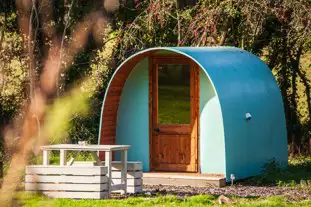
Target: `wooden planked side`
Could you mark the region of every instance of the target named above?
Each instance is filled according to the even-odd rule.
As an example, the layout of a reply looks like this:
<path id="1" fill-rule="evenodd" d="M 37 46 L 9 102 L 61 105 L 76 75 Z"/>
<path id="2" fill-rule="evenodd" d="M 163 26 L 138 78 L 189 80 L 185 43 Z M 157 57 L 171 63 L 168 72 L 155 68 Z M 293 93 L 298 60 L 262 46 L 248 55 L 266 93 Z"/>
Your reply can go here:
<path id="1" fill-rule="evenodd" d="M 85 175 L 89 176 L 94 175 L 106 175 L 108 171 L 106 166 L 91 166 L 86 168 L 85 166 L 39 166 L 35 165 L 37 166 L 26 166 L 26 174 L 36 174 L 63 175 Z"/>
<path id="2" fill-rule="evenodd" d="M 127 179 L 127 186 L 138 186 L 142 185 L 142 179 L 140 178 L 135 178 L 137 179 L 131 178 L 129 179 Z M 112 178 L 112 184 L 121 184 L 121 179 L 119 178 Z"/>
<path id="3" fill-rule="evenodd" d="M 140 178 L 141 178 L 143 174 L 142 171 L 129 171 L 127 174 L 127 179 Z M 121 178 L 121 172 L 119 171 L 112 171 L 112 179 L 119 178 Z"/>
<path id="4" fill-rule="evenodd" d="M 191 161 L 192 171 L 199 172 L 199 143 L 199 127 L 200 117 L 199 119 L 200 113 L 200 68 L 197 64 L 193 62 L 192 65 L 192 81 L 193 89 L 192 94 L 193 92 L 192 99 L 192 107 L 191 111 L 192 115 L 190 115 L 194 118 L 192 118 L 191 129 L 192 127 L 191 134 Z"/>
<path id="5" fill-rule="evenodd" d="M 28 191 L 73 191 L 93 192 L 100 191 L 107 191 L 108 187 L 108 185 L 106 184 L 69 184 L 49 183 L 25 183 L 25 190 Z"/>
<path id="6" fill-rule="evenodd" d="M 92 161 L 76 161 L 72 163 L 72 166 L 85 166 L 83 167 L 90 166 L 95 166 L 96 164 L 96 162 Z"/>
<path id="7" fill-rule="evenodd" d="M 135 193 L 142 192 L 143 191 L 143 187 L 141 186 L 128 186 L 127 188 L 127 192 L 130 193 Z"/>
<path id="8" fill-rule="evenodd" d="M 43 191 L 42 193 L 47 196 L 53 198 L 63 198 L 80 199 L 101 199 L 108 198 L 108 193 L 106 192 L 57 192 L 47 191 Z"/>
<path id="9" fill-rule="evenodd" d="M 127 162 L 127 171 L 142 171 L 142 163 L 140 162 Z M 72 166 L 95 166 L 96 164 L 95 162 L 91 161 L 75 161 Z M 112 169 L 113 171 L 117 171 L 121 169 L 121 165 L 120 161 L 112 161 Z M 102 161 L 101 164 L 102 165 L 104 166 L 105 165 L 105 161 Z"/>
<path id="10" fill-rule="evenodd" d="M 127 171 L 142 171 L 142 162 L 134 162 L 128 161 L 127 164 Z M 113 171 L 117 171 L 121 169 L 121 162 L 119 161 L 113 161 L 112 164 L 112 169 Z M 105 161 L 102 161 L 103 165 L 105 164 Z"/>
<path id="11" fill-rule="evenodd" d="M 158 155 L 159 149 L 159 145 L 157 133 L 153 130 L 157 128 L 158 128 L 158 86 L 157 88 L 158 81 L 158 68 L 157 64 L 154 63 L 153 58 L 150 58 L 152 63 L 151 67 L 151 72 L 152 72 L 151 76 L 152 82 L 151 89 L 151 93 L 150 95 L 152 99 L 151 104 L 152 105 L 150 110 L 149 111 L 149 115 L 151 118 L 151 124 L 150 122 L 151 127 L 150 131 L 151 136 L 150 137 L 151 141 L 149 142 L 150 146 L 150 157 L 151 155 L 150 162 L 150 166 L 151 170 L 155 170 L 159 162 L 158 159 L 159 153 Z"/>
<path id="12" fill-rule="evenodd" d="M 103 130 L 103 127 L 101 130 L 101 138 L 100 143 L 103 144 L 107 144 L 107 136 L 114 136 L 114 138 L 113 142 L 115 143 L 116 130 L 115 129 L 116 124 L 117 120 L 113 118 L 117 117 L 117 113 L 119 104 L 119 102 L 122 92 L 123 87 L 131 71 L 139 61 L 140 59 L 136 58 L 124 64 L 115 75 L 112 80 L 110 85 L 112 88 L 111 90 L 109 86 L 104 106 L 104 109 L 102 115 L 102 127 L 104 126 L 109 128 L 109 126 L 115 130 L 111 133 L 107 135 L 107 130 Z M 119 90 L 114 90 L 117 86 Z M 109 124 L 108 120 L 112 120 Z"/>
<path id="13" fill-rule="evenodd" d="M 127 189 L 127 193 L 138 193 L 143 191 L 143 186 L 128 186 Z M 114 191 L 113 193 L 122 193 L 122 191 L 116 190 L 118 191 Z"/>
<path id="14" fill-rule="evenodd" d="M 154 169 L 153 165 L 154 161 L 153 156 L 154 152 L 153 151 L 153 129 L 154 124 L 153 121 L 154 117 L 152 116 L 153 112 L 153 86 L 154 82 L 153 77 L 153 68 L 152 59 L 150 56 L 148 59 L 148 82 L 149 80 L 148 87 L 148 106 L 149 124 L 149 160 L 150 170 L 152 170 Z"/>
<path id="15" fill-rule="evenodd" d="M 58 176 L 44 175 L 26 175 L 25 178 L 25 182 L 28 183 L 78 183 L 83 184 L 81 183 L 92 184 L 107 183 L 108 178 L 105 176 L 72 176 L 62 175 Z"/>
<path id="16" fill-rule="evenodd" d="M 115 184 L 111 186 L 111 191 L 117 191 L 115 190 L 125 189 L 126 185 L 127 184 Z"/>
<path id="17" fill-rule="evenodd" d="M 216 179 L 201 179 L 181 178 L 177 178 L 157 177 L 145 177 L 144 176 L 143 181 L 145 185 L 157 185 L 159 184 L 164 185 L 183 186 L 202 187 L 208 188 L 212 186 L 222 187 L 226 186 L 226 182 L 225 178 L 221 179 L 222 178 Z"/>

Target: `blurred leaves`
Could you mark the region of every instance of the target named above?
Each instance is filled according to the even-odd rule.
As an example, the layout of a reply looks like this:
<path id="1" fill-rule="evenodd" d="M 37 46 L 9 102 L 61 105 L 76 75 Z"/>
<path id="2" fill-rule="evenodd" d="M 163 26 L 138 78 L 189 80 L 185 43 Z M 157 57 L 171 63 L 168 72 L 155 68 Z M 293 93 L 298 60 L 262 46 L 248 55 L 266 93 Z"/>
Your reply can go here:
<path id="1" fill-rule="evenodd" d="M 80 90 L 76 89 L 70 93 L 70 94 L 60 98 L 55 101 L 52 106 L 48 107 L 46 117 L 44 121 L 44 125 L 42 128 L 45 134 L 43 135 L 47 137 L 50 143 L 66 143 L 66 140 L 63 139 L 69 136 L 67 134 L 71 124 L 70 120 L 75 116 L 83 116 L 87 115 L 88 109 L 88 104 L 89 94 L 85 92 L 81 92 Z"/>
<path id="2" fill-rule="evenodd" d="M 0 47 L 2 64 L 0 76 L 1 84 L 1 96 L 6 97 L 16 95 L 21 101 L 19 102 L 13 98 L 7 104 L 15 103 L 16 107 L 8 114 L 5 107 L 1 108 L 1 120 L 5 117 L 5 123 L 0 123 L 1 135 L 5 131 L 5 142 L 9 153 L 6 160 L 10 165 L 5 176 L 1 190 L 0 199 L 3 205 L 12 205 L 14 193 L 18 187 L 22 173 L 33 154 L 38 155 L 39 146 L 48 143 L 62 143 L 71 141 L 68 133 L 72 127 L 74 118 L 85 116 L 89 113 L 91 98 L 102 93 L 102 86 L 107 78 L 109 59 L 112 53 L 99 58 L 103 62 L 101 71 L 90 67 L 90 62 L 96 54 L 100 56 L 100 52 L 96 53 L 95 50 L 107 52 L 104 44 L 100 45 L 102 38 L 109 37 L 107 29 L 109 22 L 106 12 L 117 8 L 119 2 L 115 0 L 100 3 L 81 0 L 71 0 L 69 5 L 65 2 L 58 2 L 36 1 L 19 1 L 15 3 L 11 1 L 0 2 L 2 7 L 0 11 L 1 23 Z M 8 24 L 10 15 L 15 12 L 18 14 L 14 24 Z M 80 14 L 82 6 L 88 7 Z M 17 114 L 22 115 L 17 122 Z M 80 60 L 86 61 L 81 64 Z M 60 76 L 64 80 L 59 80 Z"/>

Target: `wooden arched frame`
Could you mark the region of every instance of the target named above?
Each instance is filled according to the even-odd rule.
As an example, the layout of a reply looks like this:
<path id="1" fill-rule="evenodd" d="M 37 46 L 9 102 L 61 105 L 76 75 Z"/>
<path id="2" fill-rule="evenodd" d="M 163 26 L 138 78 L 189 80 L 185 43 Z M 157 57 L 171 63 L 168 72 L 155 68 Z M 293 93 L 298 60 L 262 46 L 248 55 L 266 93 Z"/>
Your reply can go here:
<path id="1" fill-rule="evenodd" d="M 199 66 L 189 58 L 181 55 L 155 55 L 149 57 L 149 120 L 150 130 L 149 128 L 150 138 L 149 146 L 150 152 L 150 169 L 153 171 L 162 171 L 195 172 L 199 172 L 198 158 L 199 151 L 198 147 L 199 139 Z M 186 64 L 190 65 L 190 113 L 191 115 L 190 124 L 160 124 L 158 120 L 158 64 Z M 167 149 L 161 149 L 163 148 L 169 148 Z"/>
<path id="2" fill-rule="evenodd" d="M 106 94 L 103 108 L 101 116 L 100 140 L 100 144 L 107 144 L 107 145 L 116 143 L 116 134 L 117 118 L 119 103 L 124 86 L 129 75 L 134 68 L 140 61 L 149 56 L 157 52 L 157 50 L 149 51 L 135 56 L 126 61 L 116 72 L 112 78 L 107 90 Z M 100 159 L 104 161 L 104 153 L 100 153 Z"/>

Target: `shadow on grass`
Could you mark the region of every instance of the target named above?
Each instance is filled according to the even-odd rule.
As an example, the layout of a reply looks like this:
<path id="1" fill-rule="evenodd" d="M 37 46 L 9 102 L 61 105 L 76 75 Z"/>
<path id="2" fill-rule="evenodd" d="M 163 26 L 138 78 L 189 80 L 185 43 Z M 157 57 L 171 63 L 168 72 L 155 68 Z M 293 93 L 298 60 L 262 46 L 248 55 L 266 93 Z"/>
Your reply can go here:
<path id="1" fill-rule="evenodd" d="M 263 173 L 262 175 L 243 180 L 239 181 L 238 184 L 250 186 L 268 186 L 291 187 L 300 187 L 311 186 L 311 157 L 298 157 L 293 159 L 289 159 L 288 167 L 284 168 L 280 167 L 275 161 L 273 161 L 265 165 L 263 169 Z"/>

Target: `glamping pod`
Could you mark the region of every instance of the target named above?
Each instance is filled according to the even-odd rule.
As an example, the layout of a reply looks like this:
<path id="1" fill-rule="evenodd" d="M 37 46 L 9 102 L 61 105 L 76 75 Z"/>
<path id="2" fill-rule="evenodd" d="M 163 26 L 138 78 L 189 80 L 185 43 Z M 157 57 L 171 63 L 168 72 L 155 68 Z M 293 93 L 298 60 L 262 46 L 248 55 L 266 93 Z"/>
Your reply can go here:
<path id="1" fill-rule="evenodd" d="M 277 84 L 268 66 L 256 56 L 238 48 L 230 47 L 165 47 L 148 49 L 137 53 L 125 60 L 116 70 L 110 81 L 106 91 L 102 107 L 98 144 L 122 144 L 131 145 L 128 155 L 128 161 L 141 161 L 145 172 L 155 171 L 174 172 L 192 172 L 204 174 L 221 174 L 229 180 L 232 173 L 238 179 L 260 174 L 264 165 L 269 161 L 274 160 L 282 164 L 287 165 L 287 142 L 285 117 L 281 94 Z M 114 159 L 119 159 L 117 153 Z"/>

